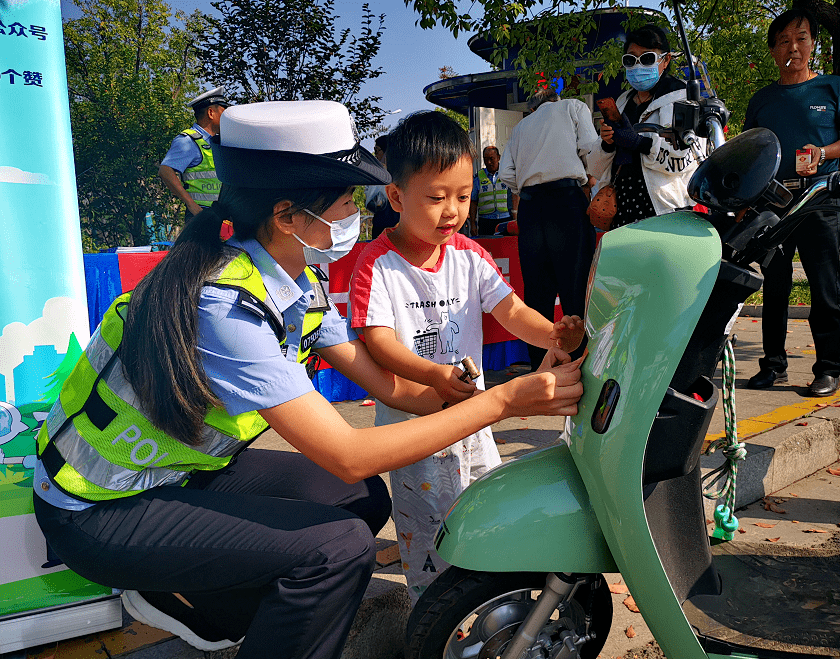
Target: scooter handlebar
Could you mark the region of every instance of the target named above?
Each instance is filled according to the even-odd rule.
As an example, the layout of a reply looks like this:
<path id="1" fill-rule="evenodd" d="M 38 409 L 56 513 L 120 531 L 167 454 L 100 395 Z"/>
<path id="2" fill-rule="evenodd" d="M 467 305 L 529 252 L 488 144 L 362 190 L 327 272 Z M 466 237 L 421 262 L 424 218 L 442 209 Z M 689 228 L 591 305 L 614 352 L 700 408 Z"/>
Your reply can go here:
<path id="1" fill-rule="evenodd" d="M 830 197 L 834 198 L 840 198 L 840 171 L 829 174 L 826 180 L 826 188 Z"/>
<path id="2" fill-rule="evenodd" d="M 710 115 L 705 118 L 706 131 L 708 135 L 711 149 L 715 149 L 723 145 L 725 141 L 725 136 L 722 122 L 719 116 L 715 115 Z"/>

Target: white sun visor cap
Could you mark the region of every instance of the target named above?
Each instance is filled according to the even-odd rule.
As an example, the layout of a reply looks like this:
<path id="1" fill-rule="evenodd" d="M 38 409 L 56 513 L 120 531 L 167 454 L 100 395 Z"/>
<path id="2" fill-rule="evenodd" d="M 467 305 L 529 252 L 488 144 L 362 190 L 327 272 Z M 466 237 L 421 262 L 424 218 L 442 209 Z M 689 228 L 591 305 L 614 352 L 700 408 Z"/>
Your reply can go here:
<path id="1" fill-rule="evenodd" d="M 223 182 L 251 188 L 303 187 L 308 188 L 390 183 L 390 177 L 374 156 L 360 146 L 354 122 L 346 107 L 334 101 L 274 101 L 233 106 L 221 115 L 219 135 L 211 139 L 218 178 Z"/>

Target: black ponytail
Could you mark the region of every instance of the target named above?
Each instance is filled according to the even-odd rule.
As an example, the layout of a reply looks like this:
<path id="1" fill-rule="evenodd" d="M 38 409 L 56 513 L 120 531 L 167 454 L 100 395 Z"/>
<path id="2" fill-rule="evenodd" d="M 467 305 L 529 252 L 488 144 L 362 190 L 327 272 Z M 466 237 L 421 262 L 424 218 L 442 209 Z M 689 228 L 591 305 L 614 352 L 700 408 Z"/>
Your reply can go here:
<path id="1" fill-rule="evenodd" d="M 196 344 L 198 319 L 197 309 L 200 292 L 204 283 L 220 266 L 227 250 L 219 234 L 225 214 L 216 204 L 203 210 L 185 225 L 169 253 L 136 287 L 129 305 L 121 351 L 125 374 L 141 402 L 143 410 L 159 429 L 189 445 L 200 443 L 203 420 L 209 406 L 218 406 L 220 402 L 212 391 L 202 366 Z"/>
<path id="2" fill-rule="evenodd" d="M 167 256 L 138 284 L 132 295 L 125 324 L 121 352 L 125 375 L 137 395 L 142 410 L 158 428 L 188 445 L 200 445 L 204 419 L 209 407 L 222 405 L 211 389 L 197 346 L 198 322 L 198 305 L 201 289 L 236 252 L 220 238 L 221 225 L 226 218 L 232 221 L 236 238 L 255 238 L 261 226 L 270 223 L 276 203 L 286 200 L 293 202 L 289 212 L 306 208 L 320 215 L 345 193 L 348 189 L 282 190 L 247 189 L 223 185 L 219 200 L 186 223 Z"/>

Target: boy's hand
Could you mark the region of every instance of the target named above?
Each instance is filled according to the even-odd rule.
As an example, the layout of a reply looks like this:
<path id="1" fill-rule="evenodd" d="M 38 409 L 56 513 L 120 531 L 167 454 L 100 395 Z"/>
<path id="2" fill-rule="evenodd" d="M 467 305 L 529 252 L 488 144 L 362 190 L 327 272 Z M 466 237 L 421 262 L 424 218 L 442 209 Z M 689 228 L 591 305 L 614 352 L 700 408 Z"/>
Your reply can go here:
<path id="1" fill-rule="evenodd" d="M 554 326 L 548 338 L 553 342 L 563 351 L 569 353 L 573 352 L 581 343 L 583 339 L 585 330 L 584 322 L 577 316 L 563 316 Z"/>
<path id="2" fill-rule="evenodd" d="M 471 397 L 476 389 L 475 383 L 468 379 L 466 382 L 459 379 L 465 371 L 455 366 L 449 365 L 439 365 L 436 369 L 432 385 L 440 397 L 445 401 L 451 404 L 457 403 Z"/>

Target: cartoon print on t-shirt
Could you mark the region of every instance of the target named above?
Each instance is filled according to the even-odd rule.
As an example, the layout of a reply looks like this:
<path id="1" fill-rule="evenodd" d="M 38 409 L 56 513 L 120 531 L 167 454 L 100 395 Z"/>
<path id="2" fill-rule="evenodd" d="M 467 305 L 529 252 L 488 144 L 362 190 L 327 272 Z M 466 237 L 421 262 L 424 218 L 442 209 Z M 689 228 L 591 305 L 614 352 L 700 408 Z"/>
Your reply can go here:
<path id="1" fill-rule="evenodd" d="M 429 324 L 426 329 L 427 332 L 433 328 L 440 328 L 442 334 L 438 331 L 438 339 L 440 343 L 440 352 L 444 354 L 452 352 L 458 355 L 458 351 L 454 345 L 454 339 L 455 335 L 460 333 L 460 329 L 458 325 L 454 320 L 450 320 L 449 312 L 442 312 L 440 322 L 434 322 L 429 319 Z"/>
<path id="2" fill-rule="evenodd" d="M 414 339 L 414 347 L 415 351 L 419 356 L 429 358 L 433 357 L 436 352 L 437 341 L 439 337 L 439 333 L 437 329 L 432 330 L 430 325 L 425 331 L 417 330 Z"/>
<path id="3" fill-rule="evenodd" d="M 450 319 L 449 312 L 442 312 L 440 320 L 436 322 L 426 318 L 427 326 L 422 330 L 416 330 L 414 338 L 414 348 L 419 356 L 430 358 L 434 356 L 439 341 L 441 354 L 453 353 L 460 354 L 455 345 L 455 336 L 461 332 L 457 323 Z"/>

